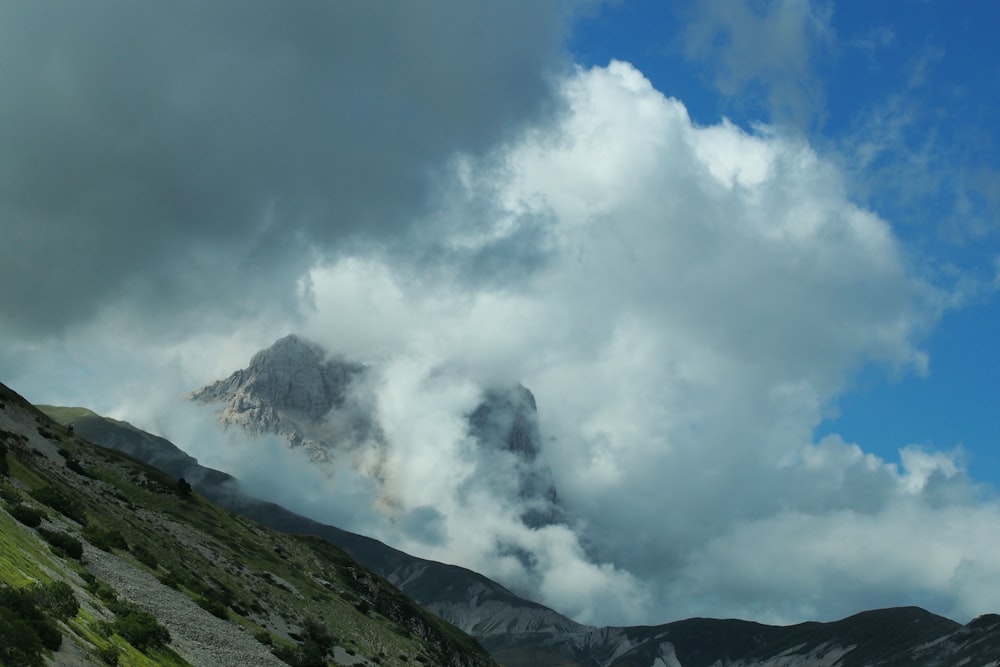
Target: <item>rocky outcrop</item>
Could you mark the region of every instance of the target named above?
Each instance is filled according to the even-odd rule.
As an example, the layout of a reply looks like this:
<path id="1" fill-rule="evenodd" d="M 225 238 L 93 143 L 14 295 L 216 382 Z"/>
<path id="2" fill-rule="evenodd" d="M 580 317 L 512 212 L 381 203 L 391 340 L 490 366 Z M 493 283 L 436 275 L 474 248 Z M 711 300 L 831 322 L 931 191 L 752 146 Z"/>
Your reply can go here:
<path id="1" fill-rule="evenodd" d="M 207 403 L 223 403 L 219 418 L 224 427 L 238 426 L 255 436 L 272 433 L 286 437 L 292 446 L 306 446 L 315 460 L 324 460 L 333 445 L 316 432 L 317 426 L 331 410 L 343 406 L 351 383 L 364 374 L 366 366 L 328 357 L 320 346 L 290 334 L 277 341 L 269 348 L 254 355 L 246 368 L 235 372 L 227 378 L 187 394 L 186 399 Z"/>
<path id="2" fill-rule="evenodd" d="M 342 452 L 366 450 L 370 454 L 364 457 L 370 475 L 379 478 L 379 465 L 387 445 L 372 407 L 374 402 L 364 381 L 373 368 L 328 355 L 319 345 L 290 334 L 253 356 L 248 366 L 219 381 L 185 395 L 189 400 L 220 405 L 219 420 L 226 427 L 239 426 L 252 435 L 275 434 L 283 436 L 292 447 L 304 447 L 315 462 L 328 462 Z M 538 527 L 564 520 L 551 474 L 539 458 L 541 441 L 535 398 L 525 386 L 489 388 L 476 408 L 468 415 L 469 432 L 490 464 L 483 467 L 500 485 L 515 479 L 517 493 L 525 509 L 521 517 L 527 527 Z"/>
<path id="3" fill-rule="evenodd" d="M 521 516 L 525 524 L 534 528 L 563 521 L 563 517 L 550 471 L 538 461 L 541 439 L 538 421 L 536 401 L 530 390 L 520 384 L 513 387 L 486 391 L 482 401 L 468 417 L 470 435 L 475 438 L 479 447 L 514 454 L 518 496 L 528 509 Z"/>
<path id="4" fill-rule="evenodd" d="M 336 359 L 328 359 L 320 346 L 289 334 L 253 356 L 247 368 L 235 372 L 231 376 L 189 394 L 188 399 L 206 402 L 223 402 L 228 405 L 222 416 L 226 423 L 237 423 L 254 432 L 267 432 L 274 423 L 260 419 L 261 414 L 257 411 L 287 413 L 313 420 L 320 419 L 332 408 L 342 404 L 349 384 L 353 378 L 364 372 L 365 366 Z"/>

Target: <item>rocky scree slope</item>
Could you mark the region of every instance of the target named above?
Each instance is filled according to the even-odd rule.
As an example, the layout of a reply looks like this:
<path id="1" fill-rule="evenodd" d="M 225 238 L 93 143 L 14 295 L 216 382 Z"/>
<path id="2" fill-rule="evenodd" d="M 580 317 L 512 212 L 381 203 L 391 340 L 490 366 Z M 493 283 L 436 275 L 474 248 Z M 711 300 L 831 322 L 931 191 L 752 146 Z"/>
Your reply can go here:
<path id="1" fill-rule="evenodd" d="M 833 623 L 805 623 L 788 627 L 771 626 L 740 620 L 692 619 L 656 626 L 595 628 L 579 624 L 551 609 L 516 596 L 501 585 L 464 568 L 416 558 L 380 542 L 299 516 L 277 505 L 252 498 L 241 490 L 237 480 L 224 473 L 206 468 L 166 440 L 84 410 L 42 407 L 75 427 L 77 433 L 157 464 L 174 477 L 186 477 L 201 494 L 232 510 L 280 530 L 319 536 L 337 545 L 393 583 L 426 608 L 474 636 L 505 667 L 846 667 L 872 665 L 981 666 L 1000 665 L 1000 616 L 985 615 L 964 626 L 918 608 L 908 607 L 865 612 Z"/>
<path id="2" fill-rule="evenodd" d="M 418 606 L 379 575 L 369 570 L 326 540 L 274 531 L 217 506 L 193 491 L 190 484 L 116 450 L 94 445 L 73 428 L 59 425 L 7 387 L 0 385 L 0 634 L 0 663 L 40 666 L 43 657 L 55 665 L 368 665 L 453 665 L 457 667 L 489 667 L 497 665 L 473 639 Z M 63 596 L 58 617 L 38 618 L 52 590 Z M 77 417 L 86 417 L 89 411 L 73 410 Z M 38 599 L 37 608 L 24 600 Z M 34 622 L 38 631 L 25 631 Z"/>

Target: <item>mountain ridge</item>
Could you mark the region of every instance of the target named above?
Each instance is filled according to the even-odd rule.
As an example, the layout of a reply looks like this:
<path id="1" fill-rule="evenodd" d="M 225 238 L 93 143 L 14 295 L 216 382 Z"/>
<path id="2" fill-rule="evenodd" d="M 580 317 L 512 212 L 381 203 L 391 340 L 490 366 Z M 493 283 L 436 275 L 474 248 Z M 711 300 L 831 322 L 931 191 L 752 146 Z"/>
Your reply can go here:
<path id="1" fill-rule="evenodd" d="M 0 663 L 11 665 L 159 665 L 222 667 L 289 664 L 298 667 L 329 665 L 400 666 L 418 662 L 466 667 L 497 667 L 476 641 L 416 605 L 388 582 L 325 539 L 276 532 L 208 502 L 183 481 L 119 451 L 91 443 L 73 428 L 56 423 L 8 387 L 0 386 Z M 100 420 L 111 430 L 140 434 L 133 426 L 98 417 L 88 410 L 63 408 L 62 415 L 76 421 Z"/>
<path id="2" fill-rule="evenodd" d="M 464 568 L 416 558 L 373 539 L 360 536 L 296 515 L 277 505 L 253 499 L 239 491 L 238 481 L 223 472 L 200 468 L 196 461 L 166 440 L 117 423 L 94 424 L 94 417 L 83 417 L 72 422 L 79 433 L 97 429 L 127 428 L 134 438 L 148 438 L 143 446 L 131 445 L 136 453 L 158 453 L 162 461 L 174 460 L 173 472 L 193 473 L 194 486 L 207 495 L 228 496 L 231 510 L 268 522 L 288 522 L 289 529 L 316 534 L 340 546 L 403 590 L 421 605 L 472 634 L 500 663 L 510 667 L 779 667 L 806 665 L 818 667 L 847 667 L 867 665 L 952 665 L 968 659 L 968 664 L 1000 665 L 1000 616 L 986 615 L 963 625 L 913 606 L 865 611 L 831 623 L 808 622 L 790 626 L 772 626 L 744 620 L 695 618 L 652 626 L 598 628 L 582 625 L 544 606 L 518 597 L 497 583 Z M 164 457 L 167 444 L 176 451 Z"/>

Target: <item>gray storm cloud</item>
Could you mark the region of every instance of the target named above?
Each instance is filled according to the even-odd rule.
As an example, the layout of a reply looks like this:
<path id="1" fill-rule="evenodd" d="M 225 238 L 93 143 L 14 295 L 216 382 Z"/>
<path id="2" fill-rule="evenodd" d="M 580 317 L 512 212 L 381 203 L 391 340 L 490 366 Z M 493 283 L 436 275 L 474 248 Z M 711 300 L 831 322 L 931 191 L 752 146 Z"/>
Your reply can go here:
<path id="1" fill-rule="evenodd" d="M 204 323 L 213 311 L 242 315 L 287 299 L 312 253 L 337 251 L 351 241 L 397 239 L 426 203 L 428 183 L 441 162 L 457 150 L 481 152 L 548 110 L 552 77 L 564 69 L 562 43 L 568 3 L 527 1 L 496 3 L 266 3 L 181 2 L 157 5 L 96 1 L 83 6 L 46 1 L 6 4 L 0 11 L 0 209 L 5 241 L 0 247 L 0 315 L 8 327 L 37 334 L 57 333 L 120 301 L 161 325 L 191 314 Z"/>

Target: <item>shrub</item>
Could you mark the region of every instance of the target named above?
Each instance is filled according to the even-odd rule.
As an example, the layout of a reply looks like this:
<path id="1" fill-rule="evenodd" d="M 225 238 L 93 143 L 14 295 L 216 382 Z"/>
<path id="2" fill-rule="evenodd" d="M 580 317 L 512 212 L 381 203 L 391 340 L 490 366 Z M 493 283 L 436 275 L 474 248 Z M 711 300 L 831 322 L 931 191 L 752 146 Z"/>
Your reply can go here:
<path id="1" fill-rule="evenodd" d="M 187 500 L 191 498 L 193 490 L 191 485 L 183 477 L 177 480 L 176 490 L 177 494 L 183 499 Z"/>
<path id="2" fill-rule="evenodd" d="M 36 528 L 41 525 L 43 515 L 34 508 L 18 503 L 7 506 L 7 511 L 16 519 L 21 523 L 32 528 Z"/>
<path id="3" fill-rule="evenodd" d="M 75 459 L 71 457 L 67 457 L 65 461 L 66 467 L 76 473 L 84 477 L 92 478 L 92 476 L 87 470 L 83 468 L 81 464 Z"/>
<path id="4" fill-rule="evenodd" d="M 313 619 L 306 619 L 300 633 L 288 633 L 292 637 L 301 640 L 300 645 L 294 648 L 286 646 L 275 647 L 272 652 L 280 659 L 293 667 L 325 667 L 327 663 L 325 658 L 332 650 L 335 640 L 324 625 Z"/>
<path id="5" fill-rule="evenodd" d="M 67 533 L 57 531 L 53 531 L 43 528 L 37 528 L 38 532 L 53 548 L 56 553 L 61 553 L 76 560 L 82 559 L 83 553 L 83 547 L 81 542 Z"/>
<path id="6" fill-rule="evenodd" d="M 61 634 L 53 622 L 36 603 L 31 589 L 0 588 L 0 664 L 14 665 L 39 666 L 43 664 L 41 653 L 43 649 L 56 650 L 60 647 L 62 640 Z"/>
<path id="7" fill-rule="evenodd" d="M 133 544 L 130 550 L 137 560 L 152 570 L 156 570 L 158 567 L 158 560 L 155 555 L 139 544 Z"/>
<path id="8" fill-rule="evenodd" d="M 80 506 L 69 497 L 60 491 L 52 487 L 46 486 L 31 491 L 30 494 L 40 502 L 59 512 L 68 518 L 75 520 L 82 525 L 86 525 L 86 516 Z"/>
<path id="9" fill-rule="evenodd" d="M 112 529 L 106 529 L 88 526 L 83 531 L 83 537 L 94 546 L 105 551 L 110 552 L 114 548 L 124 550 L 128 548 L 127 541 L 120 531 Z"/>
<path id="10" fill-rule="evenodd" d="M 112 645 L 95 649 L 95 656 L 105 664 L 114 667 L 119 664 L 119 652 L 116 646 Z"/>
<path id="11" fill-rule="evenodd" d="M 0 475 L 5 476 L 9 475 L 9 464 L 7 460 L 7 448 L 4 443 L 0 442 Z"/>
<path id="12" fill-rule="evenodd" d="M 196 601 L 198 605 L 213 615 L 224 620 L 228 618 L 227 607 L 217 600 L 200 597 Z"/>
<path id="13" fill-rule="evenodd" d="M 272 653 L 281 660 L 292 667 L 327 667 L 327 663 L 324 656 L 318 653 L 318 649 L 312 644 L 305 644 L 294 648 L 282 645 L 272 649 Z"/>
<path id="14" fill-rule="evenodd" d="M 21 495 L 13 488 L 4 483 L 5 484 L 0 485 L 0 499 L 4 500 L 5 502 L 13 504 L 21 501 Z"/>
<path id="15" fill-rule="evenodd" d="M 117 600 L 118 595 L 114 588 L 105 582 L 94 577 L 92 581 L 88 581 L 86 587 L 89 592 L 107 603 L 112 603 Z"/>
<path id="16" fill-rule="evenodd" d="M 158 623 L 155 617 L 148 613 L 133 607 L 128 607 L 125 613 L 119 613 L 118 618 L 112 625 L 112 629 L 134 647 L 141 651 L 162 646 L 170 642 L 171 638 L 168 630 Z"/>
<path id="17" fill-rule="evenodd" d="M 167 572 L 162 574 L 157 575 L 158 580 L 164 585 L 176 590 L 180 589 L 182 582 L 176 574 L 172 572 Z"/>
<path id="18" fill-rule="evenodd" d="M 50 617 L 60 621 L 64 621 L 77 615 L 79 608 L 79 604 L 70 585 L 61 581 L 57 581 L 46 584 L 36 583 L 28 587 L 28 592 L 33 599 L 36 606 Z"/>
<path id="19" fill-rule="evenodd" d="M 0 664 L 21 665 L 28 667 L 40 667 L 44 664 L 41 655 L 43 648 L 40 637 L 29 622 L 19 617 L 11 610 L 0 606 Z"/>

